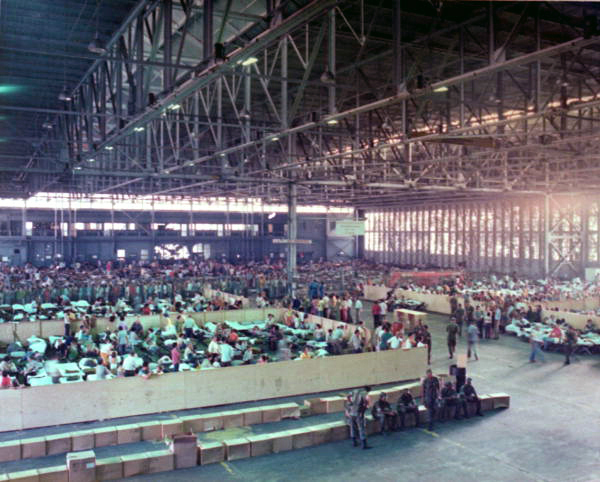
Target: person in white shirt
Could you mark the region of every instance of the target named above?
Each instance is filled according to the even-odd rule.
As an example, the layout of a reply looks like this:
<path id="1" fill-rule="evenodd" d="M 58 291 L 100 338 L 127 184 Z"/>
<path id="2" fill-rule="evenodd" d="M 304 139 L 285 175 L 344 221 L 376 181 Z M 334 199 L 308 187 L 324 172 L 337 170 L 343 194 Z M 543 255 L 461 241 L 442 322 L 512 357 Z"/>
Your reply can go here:
<path id="1" fill-rule="evenodd" d="M 354 311 L 356 318 L 356 319 L 357 324 L 360 320 L 360 316 L 362 312 L 362 301 L 360 301 L 355 295 L 354 300 Z"/>
<path id="2" fill-rule="evenodd" d="M 388 340 L 388 344 L 390 348 L 391 349 L 396 349 L 400 348 L 402 342 L 402 338 L 400 337 L 397 334 L 393 336 Z"/>
<path id="3" fill-rule="evenodd" d="M 219 355 L 220 353 L 220 347 L 219 340 L 217 336 L 213 336 L 213 337 L 207 348 L 207 352 L 209 355 L 214 354 Z"/>
<path id="4" fill-rule="evenodd" d="M 132 351 L 129 355 L 124 358 L 122 366 L 124 370 L 124 377 L 130 377 L 135 376 L 135 373 L 138 367 L 138 357 L 135 351 Z"/>
<path id="5" fill-rule="evenodd" d="M 387 310 L 387 306 L 386 302 L 382 300 L 379 304 L 381 310 L 380 319 L 382 324 L 384 324 L 386 321 Z"/>
<path id="6" fill-rule="evenodd" d="M 232 346 L 227 343 L 222 343 L 220 346 L 220 354 L 221 366 L 224 367 L 231 366 L 231 362 L 234 355 L 234 350 Z"/>

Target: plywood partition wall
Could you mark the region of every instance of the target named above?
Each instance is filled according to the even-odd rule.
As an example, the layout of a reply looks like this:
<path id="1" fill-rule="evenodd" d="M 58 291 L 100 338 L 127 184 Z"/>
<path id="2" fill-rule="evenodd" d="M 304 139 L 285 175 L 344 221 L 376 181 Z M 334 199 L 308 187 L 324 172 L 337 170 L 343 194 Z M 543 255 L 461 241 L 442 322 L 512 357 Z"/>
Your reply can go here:
<path id="1" fill-rule="evenodd" d="M 427 356 L 425 348 L 415 348 L 410 350 L 395 350 L 329 357 L 318 359 L 282 362 L 171 374 L 145 380 L 141 377 L 34 387 L 24 390 L 0 390 L 0 431 L 24 429 L 185 409 L 204 407 L 343 389 L 368 384 L 372 385 L 416 379 L 425 374 Z"/>
<path id="2" fill-rule="evenodd" d="M 17 340 L 25 341 L 32 336 L 47 338 L 51 336 L 60 336 L 64 334 L 64 321 L 46 320 L 46 321 L 7 323 L 0 323 L 0 342 L 7 344 Z M 210 321 L 214 323 L 220 323 L 224 321 L 236 321 L 241 322 L 264 321 L 269 313 L 273 313 L 277 321 L 281 320 L 284 309 L 267 309 L 231 310 L 209 312 L 189 313 L 199 323 Z M 166 324 L 166 318 L 159 315 L 146 315 L 148 316 L 127 317 L 128 324 L 133 323 L 134 319 L 139 318 L 146 330 L 150 328 L 164 328 Z M 97 331 L 116 330 L 118 326 L 118 320 L 111 322 L 106 318 L 97 318 L 96 327 Z M 72 333 L 79 328 L 73 322 Z M 170 319 L 175 322 L 176 315 L 172 314 Z"/>

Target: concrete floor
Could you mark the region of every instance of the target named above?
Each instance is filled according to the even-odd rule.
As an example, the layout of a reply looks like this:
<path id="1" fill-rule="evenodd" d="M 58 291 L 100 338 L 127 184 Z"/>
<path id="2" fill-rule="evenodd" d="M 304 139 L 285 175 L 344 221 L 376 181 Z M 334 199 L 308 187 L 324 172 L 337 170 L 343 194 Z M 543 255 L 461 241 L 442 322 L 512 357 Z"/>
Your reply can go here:
<path id="1" fill-rule="evenodd" d="M 600 404 L 600 386 L 594 383 L 600 372 L 600 359 L 583 355 L 570 366 L 563 366 L 563 355 L 546 353 L 546 363 L 528 364 L 529 345 L 511 336 L 502 336 L 499 341 L 482 341 L 480 348 L 480 362 L 469 362 L 468 373 L 480 393 L 506 392 L 511 395 L 511 409 L 487 413 L 485 417 L 437 424 L 433 432 L 412 429 L 387 436 L 374 436 L 369 440 L 374 449 L 366 451 L 353 448 L 347 441 L 278 454 L 134 478 L 140 480 L 181 481 L 198 480 L 322 481 L 346 479 L 361 480 L 448 481 L 575 481 L 600 480 L 600 440 L 596 432 L 596 425 L 600 420 L 596 407 Z M 430 315 L 428 321 L 433 337 L 433 367 L 436 372 L 447 372 L 449 363 L 445 339 L 446 316 Z M 338 415 L 327 415 L 311 420 L 291 421 L 239 429 L 239 435 L 285 429 L 291 424 L 326 421 Z M 0 464 L 0 473 L 35 466 L 50 466 L 64 459 L 62 455 L 33 460 Z M 98 449 L 98 456 L 103 457 L 149 450 L 153 442 Z M 67 431 L 74 428 L 63 426 L 1 435 L 2 440 Z M 227 436 L 222 431 L 200 435 L 201 439 L 218 439 Z M 458 345 L 459 352 L 466 352 L 466 344 L 463 338 Z M 98 421 L 94 424 L 77 424 L 82 429 L 103 424 Z M 132 419 L 124 419 L 122 423 L 131 423 Z M 307 397 L 293 397 L 299 400 Z"/>
<path id="2" fill-rule="evenodd" d="M 600 359 L 582 356 L 569 366 L 563 366 L 563 355 L 546 353 L 546 363 L 528 363 L 529 345 L 511 336 L 502 336 L 498 341 L 482 341 L 480 348 L 480 362 L 469 362 L 468 371 L 480 393 L 508 392 L 511 396 L 511 409 L 488 413 L 485 417 L 437 424 L 432 434 L 419 428 L 383 436 L 371 437 L 372 450 L 364 451 L 351 447 L 350 442 L 340 442 L 284 453 L 134 478 L 140 480 L 183 481 L 197 480 L 324 481 L 332 480 L 479 481 L 575 481 L 600 480 L 600 441 L 596 428 L 600 415 L 595 408 L 600 402 L 600 386 L 594 383 L 600 373 Z M 449 363 L 445 340 L 446 317 L 430 314 L 429 323 L 433 336 L 433 368 L 437 371 L 447 371 Z M 467 350 L 464 339 L 459 342 L 459 353 Z"/>

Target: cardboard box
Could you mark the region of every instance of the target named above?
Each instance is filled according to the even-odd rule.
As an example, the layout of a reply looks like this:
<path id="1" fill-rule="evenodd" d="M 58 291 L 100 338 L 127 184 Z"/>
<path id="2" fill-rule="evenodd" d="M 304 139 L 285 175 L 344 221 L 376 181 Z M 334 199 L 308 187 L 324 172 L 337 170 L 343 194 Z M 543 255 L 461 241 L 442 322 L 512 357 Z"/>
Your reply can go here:
<path id="1" fill-rule="evenodd" d="M 123 476 L 124 478 L 133 476 L 143 474 L 148 472 L 149 462 L 148 458 L 146 457 L 146 453 L 141 453 L 135 454 L 124 455 L 121 457 L 123 464 Z"/>
<path id="2" fill-rule="evenodd" d="M 232 439 L 224 441 L 225 448 L 226 454 L 226 460 L 231 461 L 250 457 L 250 442 L 245 438 L 239 438 L 237 439 Z"/>
<path id="3" fill-rule="evenodd" d="M 42 457 L 46 456 L 46 442 L 45 437 L 35 437 L 21 440 L 21 458 L 25 459 Z"/>
<path id="4" fill-rule="evenodd" d="M 137 424 L 129 424 L 127 425 L 117 426 L 117 444 L 123 444 L 139 442 L 141 439 L 141 427 Z"/>
<path id="5" fill-rule="evenodd" d="M 83 431 L 71 432 L 71 442 L 73 451 L 87 450 L 95 448 L 94 432 L 89 430 Z"/>
<path id="6" fill-rule="evenodd" d="M 53 435 L 46 436 L 46 454 L 50 455 L 66 453 L 71 451 L 71 439 L 69 435 L 61 434 Z"/>
<path id="7" fill-rule="evenodd" d="M 365 416 L 365 420 L 366 430 L 367 435 L 371 435 L 380 431 L 380 426 L 379 421 L 375 420 L 370 414 Z"/>
<path id="8" fill-rule="evenodd" d="M 8 480 L 13 480 L 23 482 L 39 482 L 39 474 L 37 469 L 30 469 L 16 472 L 12 472 L 8 474 Z"/>
<path id="9" fill-rule="evenodd" d="M 419 420 L 419 424 L 424 424 L 428 422 L 428 415 L 426 407 L 424 405 L 420 405 L 418 406 Z"/>
<path id="10" fill-rule="evenodd" d="M 310 409 L 310 413 L 313 414 L 322 414 L 326 413 L 327 407 L 326 402 L 319 398 L 315 398 L 317 399 L 311 399 L 304 401 L 309 405 Z"/>
<path id="11" fill-rule="evenodd" d="M 320 399 L 325 403 L 325 407 L 326 413 L 330 413 L 343 412 L 344 410 L 345 398 L 337 396 L 335 397 L 327 397 Z"/>
<path id="12" fill-rule="evenodd" d="M 282 419 L 292 418 L 296 419 L 300 418 L 300 406 L 296 403 L 286 403 L 280 405 L 282 411 L 281 415 Z"/>
<path id="13" fill-rule="evenodd" d="M 105 458 L 97 460 L 96 465 L 96 475 L 98 480 L 111 480 L 123 478 L 123 461 L 121 457 L 113 457 Z"/>
<path id="14" fill-rule="evenodd" d="M 174 470 L 176 468 L 174 463 L 175 459 L 174 454 L 169 450 L 167 449 L 157 450 L 158 451 L 148 452 L 145 454 L 147 458 L 148 462 L 147 467 L 147 473 L 154 473 L 170 471 Z"/>
<path id="15" fill-rule="evenodd" d="M 312 427 L 311 430 L 313 434 L 313 445 L 318 445 L 331 442 L 332 440 L 331 427 L 326 424 L 321 424 Z"/>
<path id="16" fill-rule="evenodd" d="M 180 419 L 176 418 L 168 421 L 163 421 L 161 426 L 162 428 L 161 434 L 161 438 L 172 438 L 172 436 L 176 434 L 180 434 L 184 432 L 183 423 Z"/>
<path id="17" fill-rule="evenodd" d="M 235 427 L 240 427 L 244 425 L 244 421 L 243 412 L 240 410 L 231 411 L 223 412 L 222 416 L 223 420 L 223 428 L 225 429 Z"/>
<path id="18" fill-rule="evenodd" d="M 263 406 L 263 423 L 276 422 L 281 421 L 282 415 L 282 411 L 281 407 L 274 405 L 276 406 Z"/>
<path id="19" fill-rule="evenodd" d="M 247 439 L 249 440 L 251 447 L 251 455 L 252 457 L 265 455 L 273 453 L 273 439 L 272 435 L 264 434 L 262 435 L 256 435 L 248 436 Z"/>
<path id="20" fill-rule="evenodd" d="M 220 442 L 200 442 L 198 446 L 200 454 L 200 464 L 203 465 L 221 462 L 225 460 L 225 446 Z"/>
<path id="21" fill-rule="evenodd" d="M 273 434 L 272 445 L 273 443 L 272 449 L 273 453 L 277 453 L 285 451 L 293 450 L 293 434 L 288 431 L 282 431 Z"/>
<path id="22" fill-rule="evenodd" d="M 39 479 L 40 482 L 68 482 L 69 480 L 67 466 L 65 465 L 58 465 L 60 466 L 49 467 L 38 469 Z"/>
<path id="23" fill-rule="evenodd" d="M 94 482 L 96 479 L 96 459 L 95 452 L 89 449 L 88 451 L 74 452 L 67 453 L 66 458 L 69 477 L 69 482 Z"/>
<path id="24" fill-rule="evenodd" d="M 117 445 L 117 433 L 115 427 L 105 427 L 105 428 L 94 429 L 94 441 L 95 447 L 100 447 L 104 446 Z"/>
<path id="25" fill-rule="evenodd" d="M 180 417 L 181 422 L 182 420 L 184 431 L 189 432 L 197 433 L 204 432 L 204 418 L 198 415 L 192 415 L 188 416 L 184 416 Z"/>
<path id="26" fill-rule="evenodd" d="M 206 432 L 218 430 L 223 430 L 223 418 L 220 413 L 214 413 L 212 414 L 204 414 L 200 416 L 203 427 L 203 432 Z"/>
<path id="27" fill-rule="evenodd" d="M 196 435 L 180 434 L 174 435 L 170 445 L 170 451 L 174 456 L 174 465 L 176 469 L 192 467 L 198 465 L 198 450 L 197 446 L 198 442 Z"/>
<path id="28" fill-rule="evenodd" d="M 295 450 L 307 447 L 314 445 L 314 432 L 310 431 L 310 427 L 296 429 L 292 431 L 293 443 L 293 447 Z"/>
<path id="29" fill-rule="evenodd" d="M 494 398 L 489 395 L 480 395 L 479 397 L 481 404 L 482 411 L 490 411 L 494 409 Z M 467 404 L 470 405 L 475 405 L 473 404 Z"/>
<path id="30" fill-rule="evenodd" d="M 161 440 L 162 436 L 162 421 L 151 421 L 149 422 L 145 422 L 138 424 L 141 430 L 141 436 L 142 440 L 147 441 L 154 441 Z"/>
<path id="31" fill-rule="evenodd" d="M 262 408 L 253 408 L 247 409 L 242 410 L 243 416 L 243 426 L 248 426 L 260 424 L 263 422 L 262 412 Z"/>
<path id="32" fill-rule="evenodd" d="M 21 459 L 21 444 L 19 440 L 14 441 L 0 442 L 0 462 L 4 462 L 13 461 Z"/>
<path id="33" fill-rule="evenodd" d="M 504 393 L 497 393 L 488 395 L 494 399 L 494 409 L 503 408 L 509 408 L 510 404 L 510 397 L 508 394 Z"/>
<path id="34" fill-rule="evenodd" d="M 345 421 L 340 421 L 336 422 L 333 422 L 329 424 L 331 428 L 331 442 L 346 440 L 349 438 L 349 428 Z"/>

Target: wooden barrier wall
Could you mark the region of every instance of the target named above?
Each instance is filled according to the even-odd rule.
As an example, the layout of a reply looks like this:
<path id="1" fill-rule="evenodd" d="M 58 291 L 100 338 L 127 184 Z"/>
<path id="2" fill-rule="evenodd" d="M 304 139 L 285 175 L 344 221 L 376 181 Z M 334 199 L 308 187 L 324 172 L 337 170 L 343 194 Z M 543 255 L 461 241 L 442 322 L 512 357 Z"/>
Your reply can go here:
<path id="1" fill-rule="evenodd" d="M 279 362 L 262 365 L 241 366 L 164 375 L 146 380 L 140 377 L 34 387 L 24 390 L 0 390 L 0 431 L 21 430 L 31 428 L 114 418 L 275 398 L 343 389 L 370 384 L 375 385 L 416 379 L 422 376 L 427 366 L 426 348 L 414 348 L 410 350 L 394 350 L 328 357 L 308 360 Z"/>
<path id="2" fill-rule="evenodd" d="M 242 296 L 229 293 L 218 290 L 215 290 L 211 288 L 205 287 L 203 291 L 204 296 L 208 298 L 212 298 L 213 296 L 229 298 L 233 298 L 236 301 L 241 300 L 243 308 L 249 308 L 251 305 L 250 300 L 247 298 Z"/>
<path id="3" fill-rule="evenodd" d="M 15 341 L 15 333 L 20 341 L 24 341 L 33 336 L 44 338 L 51 336 L 62 336 L 64 332 L 64 321 L 46 321 L 7 323 L 0 323 L 0 342 L 7 344 Z M 192 312 L 188 314 L 199 323 L 209 322 L 220 323 L 224 321 L 232 321 L 245 322 L 266 320 L 268 313 L 273 313 L 277 321 L 281 319 L 284 309 L 273 309 L 228 310 L 209 312 Z M 159 315 L 148 315 L 136 317 L 127 317 L 129 327 L 138 317 L 146 330 L 150 328 L 165 328 L 167 319 Z M 118 326 L 118 320 L 112 323 L 106 318 L 97 318 L 96 327 L 97 331 L 116 330 Z M 77 323 L 72 323 L 72 333 L 78 329 Z M 175 323 L 176 314 L 172 314 L 170 318 Z"/>
<path id="4" fill-rule="evenodd" d="M 399 289 L 395 291 L 396 295 L 425 302 L 428 311 L 444 314 L 450 314 L 450 307 L 449 296 L 445 295 L 422 293 Z M 572 326 L 577 329 L 583 329 L 588 319 L 592 319 L 597 326 L 600 326 L 600 317 L 592 315 L 574 313 L 566 311 L 556 311 L 544 309 L 541 315 L 545 318 L 553 315 L 558 319 L 564 319 Z M 458 300 L 464 307 L 464 299 L 459 297 Z M 553 303 L 549 302 L 548 306 L 557 306 Z"/>

